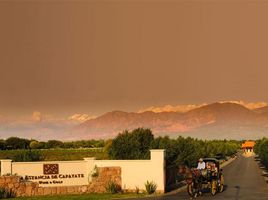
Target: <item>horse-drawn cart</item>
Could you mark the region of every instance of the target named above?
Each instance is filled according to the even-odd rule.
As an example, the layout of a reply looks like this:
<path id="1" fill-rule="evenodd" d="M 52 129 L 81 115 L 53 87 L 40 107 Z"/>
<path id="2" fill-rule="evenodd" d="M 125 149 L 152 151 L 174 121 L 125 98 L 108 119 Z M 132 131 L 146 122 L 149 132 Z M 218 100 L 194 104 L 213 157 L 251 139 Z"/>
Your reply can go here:
<path id="1" fill-rule="evenodd" d="M 222 192 L 224 189 L 224 177 L 222 173 L 222 169 L 220 168 L 220 164 L 218 160 L 214 158 L 206 158 L 202 160 L 206 163 L 206 169 L 200 170 L 196 169 L 192 169 L 187 173 L 186 174 L 187 187 L 188 193 L 190 196 L 195 196 L 195 197 L 202 193 L 204 189 L 210 190 L 211 194 L 214 195 L 218 192 Z"/>

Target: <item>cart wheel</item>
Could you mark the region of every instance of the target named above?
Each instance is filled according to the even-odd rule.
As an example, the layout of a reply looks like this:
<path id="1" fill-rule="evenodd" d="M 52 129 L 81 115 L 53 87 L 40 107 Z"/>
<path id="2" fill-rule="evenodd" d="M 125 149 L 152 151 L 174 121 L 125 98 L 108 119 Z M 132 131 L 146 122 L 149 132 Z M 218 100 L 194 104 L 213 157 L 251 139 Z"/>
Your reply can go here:
<path id="1" fill-rule="evenodd" d="M 223 192 L 224 188 L 224 177 L 225 176 L 221 175 L 220 180 L 220 188 L 219 192 Z"/>
<path id="2" fill-rule="evenodd" d="M 217 184 L 216 180 L 212 180 L 211 185 L 211 194 L 214 196 L 216 194 L 217 188 Z"/>

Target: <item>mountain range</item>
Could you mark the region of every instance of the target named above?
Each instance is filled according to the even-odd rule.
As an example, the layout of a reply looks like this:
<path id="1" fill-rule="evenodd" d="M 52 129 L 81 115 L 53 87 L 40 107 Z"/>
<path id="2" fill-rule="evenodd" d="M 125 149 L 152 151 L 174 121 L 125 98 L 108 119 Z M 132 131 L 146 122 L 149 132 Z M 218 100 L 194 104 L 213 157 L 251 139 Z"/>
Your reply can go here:
<path id="1" fill-rule="evenodd" d="M 155 136 L 163 136 L 167 135 L 174 138 L 180 135 L 185 137 L 189 136 L 197 138 L 208 139 L 255 139 L 268 136 L 268 107 L 266 103 L 251 104 L 233 102 L 220 102 L 211 104 L 189 105 L 170 106 L 158 107 L 153 107 L 135 112 L 112 111 L 97 117 L 92 115 L 82 114 L 75 114 L 68 117 L 58 118 L 52 115 L 45 114 L 35 111 L 32 116 L 10 119 L 0 115 L 0 138 L 7 138 L 13 136 L 43 140 L 55 139 L 64 140 L 97 139 L 101 139 L 113 138 L 119 133 L 125 130 L 132 130 L 139 127 L 150 128 Z"/>
<path id="2" fill-rule="evenodd" d="M 150 111 L 140 112 L 130 112 L 117 111 L 109 112 L 97 118 L 87 120 L 80 124 L 75 126 L 71 131 L 73 136 L 84 139 L 91 138 L 111 138 L 116 136 L 120 132 L 124 130 L 131 130 L 139 127 L 150 128 L 154 134 L 159 136 L 167 135 L 171 137 L 176 137 L 179 135 L 207 139 L 254 139 L 266 136 L 268 136 L 268 106 L 255 109 L 249 109 L 242 105 L 235 103 L 226 102 L 222 103 L 215 103 L 198 107 L 183 113 L 179 112 L 158 112 L 158 113 Z"/>

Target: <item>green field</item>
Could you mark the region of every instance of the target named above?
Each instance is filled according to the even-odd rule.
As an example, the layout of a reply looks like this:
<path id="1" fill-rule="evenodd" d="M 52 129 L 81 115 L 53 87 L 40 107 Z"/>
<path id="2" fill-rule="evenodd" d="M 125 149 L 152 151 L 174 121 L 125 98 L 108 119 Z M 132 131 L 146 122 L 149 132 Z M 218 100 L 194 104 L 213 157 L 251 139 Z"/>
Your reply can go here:
<path id="1" fill-rule="evenodd" d="M 30 151 L 34 152 L 38 152 L 42 155 L 42 159 L 40 160 L 49 161 L 59 161 L 78 160 L 83 160 L 83 158 L 88 157 L 96 157 L 96 159 L 108 159 L 108 155 L 104 152 L 102 148 L 89 148 L 87 149 L 51 149 L 33 150 Z M 0 153 L 0 159 L 12 159 L 13 161 L 17 161 L 18 154 L 24 153 L 25 152 L 30 150 L 1 150 Z"/>
<path id="2" fill-rule="evenodd" d="M 44 200 L 42 199 L 51 200 L 56 200 L 60 199 L 69 200 L 108 200 L 113 199 L 132 198 L 136 198 L 146 196 L 145 194 L 107 194 L 84 194 L 82 195 L 71 195 L 53 196 L 35 197 L 23 197 L 17 198 L 15 199 L 28 200 Z"/>

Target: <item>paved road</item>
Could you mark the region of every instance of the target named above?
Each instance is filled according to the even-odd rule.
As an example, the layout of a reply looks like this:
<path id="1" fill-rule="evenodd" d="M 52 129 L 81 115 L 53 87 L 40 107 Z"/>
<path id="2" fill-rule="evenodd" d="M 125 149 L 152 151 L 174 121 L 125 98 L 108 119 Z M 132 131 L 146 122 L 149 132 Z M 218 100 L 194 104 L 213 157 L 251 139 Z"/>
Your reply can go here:
<path id="1" fill-rule="evenodd" d="M 221 200 L 225 199 L 238 200 L 268 200 L 268 187 L 256 162 L 255 162 L 253 157 L 246 158 L 240 155 L 239 155 L 236 160 L 224 168 L 223 171 L 225 178 L 226 189 L 223 193 L 219 193 L 214 196 L 213 197 L 210 193 L 206 193 L 196 199 L 205 200 L 210 199 Z M 159 197 L 146 198 L 146 200 L 152 199 L 157 200 L 188 200 L 190 199 L 186 191 L 184 191 L 176 194 Z"/>

